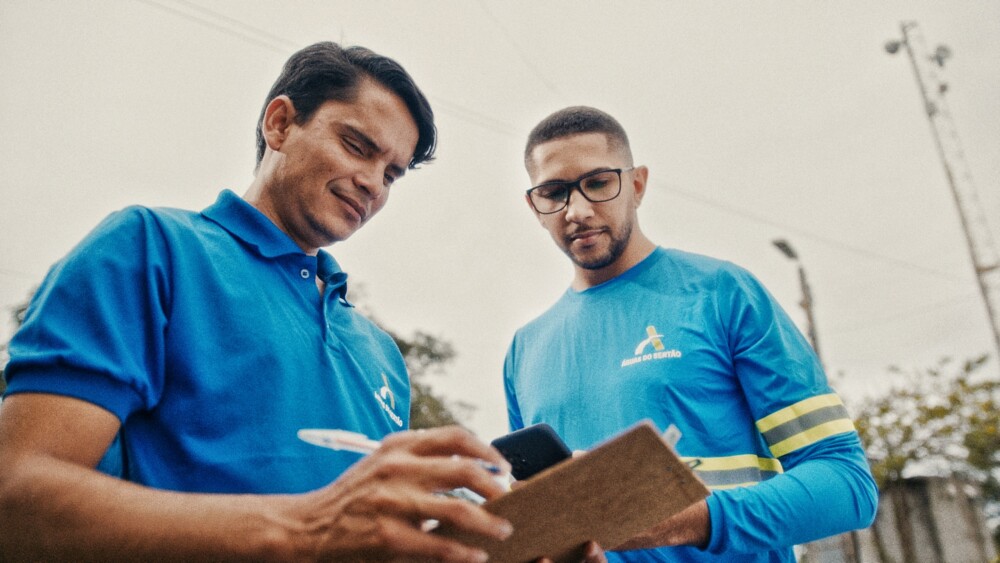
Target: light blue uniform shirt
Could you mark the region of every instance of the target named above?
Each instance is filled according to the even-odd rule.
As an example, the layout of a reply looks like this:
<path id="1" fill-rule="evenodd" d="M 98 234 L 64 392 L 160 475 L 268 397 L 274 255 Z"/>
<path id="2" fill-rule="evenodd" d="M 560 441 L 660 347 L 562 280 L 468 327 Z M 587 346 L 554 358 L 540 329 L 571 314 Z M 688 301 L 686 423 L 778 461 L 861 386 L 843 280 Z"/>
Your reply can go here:
<path id="1" fill-rule="evenodd" d="M 506 359 L 504 370 L 510 426 L 514 429 L 542 422 L 552 425 L 571 449 L 589 449 L 642 419 L 650 419 L 661 431 L 674 423 L 682 433 L 677 449 L 713 493 L 708 499 L 712 538 L 705 551 L 690 546 L 608 554 L 611 561 L 793 561 L 792 545 L 869 524 L 874 515 L 876 492 L 858 437 L 842 402 L 830 388 L 815 354 L 784 312 L 753 276 L 731 263 L 680 251 L 657 248 L 650 256 L 620 276 L 581 292 L 569 289 L 553 307 L 516 333 Z"/>
<path id="2" fill-rule="evenodd" d="M 340 428 L 364 433 L 375 439 L 408 426 L 409 386 L 403 360 L 393 340 L 345 301 L 347 276 L 328 253 L 309 256 L 261 213 L 230 191 L 223 191 L 214 205 L 201 212 L 131 207 L 111 215 L 50 271 L 31 303 L 24 324 L 11 341 L 7 393 L 44 392 L 80 398 L 108 410 L 122 421 L 119 444 L 124 450 L 124 477 L 155 488 L 191 492 L 296 493 L 326 486 L 359 458 L 358 454 L 328 450 L 298 440 L 299 428 Z M 120 452 L 110 450 L 101 468 L 114 468 Z M 315 277 L 327 284 L 321 296 Z"/>

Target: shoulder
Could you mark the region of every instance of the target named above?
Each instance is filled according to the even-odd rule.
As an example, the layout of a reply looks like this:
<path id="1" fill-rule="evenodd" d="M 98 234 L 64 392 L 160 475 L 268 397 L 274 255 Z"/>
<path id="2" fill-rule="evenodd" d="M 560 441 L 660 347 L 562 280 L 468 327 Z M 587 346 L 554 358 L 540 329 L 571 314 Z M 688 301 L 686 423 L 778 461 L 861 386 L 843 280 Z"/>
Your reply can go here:
<path id="1" fill-rule="evenodd" d="M 543 312 L 536 316 L 516 330 L 514 336 L 515 340 L 525 337 L 523 335 L 545 330 L 549 327 L 560 322 L 570 313 L 569 311 L 572 307 L 571 303 L 574 299 L 572 290 L 567 289 L 556 301 Z"/>
<path id="2" fill-rule="evenodd" d="M 172 208 L 133 205 L 113 212 L 108 215 L 93 229 L 88 238 L 112 235 L 120 236 L 125 235 L 132 236 L 166 230 L 174 231 L 191 227 L 198 216 L 197 212 Z"/>
<path id="3" fill-rule="evenodd" d="M 661 267 L 669 267 L 707 276 L 713 276 L 724 275 L 733 276 L 750 275 L 746 269 L 730 261 L 706 255 L 670 248 L 661 248 L 657 250 Z"/>
<path id="4" fill-rule="evenodd" d="M 749 291 L 756 293 L 762 286 L 755 276 L 745 268 L 728 260 L 691 252 L 668 248 L 658 248 L 652 257 L 653 261 L 648 271 L 649 275 L 663 285 L 673 289 L 693 291 L 705 291 L 730 293 L 736 291 Z"/>
<path id="5" fill-rule="evenodd" d="M 62 258 L 55 263 L 50 273 L 95 276 L 99 278 L 114 272 L 118 275 L 125 271 L 139 272 L 153 264 L 166 261 L 171 253 L 169 249 L 178 245 L 172 240 L 187 236 L 183 233 L 191 231 L 190 226 L 194 214 L 184 210 L 130 206 L 109 214 L 100 222 Z"/>

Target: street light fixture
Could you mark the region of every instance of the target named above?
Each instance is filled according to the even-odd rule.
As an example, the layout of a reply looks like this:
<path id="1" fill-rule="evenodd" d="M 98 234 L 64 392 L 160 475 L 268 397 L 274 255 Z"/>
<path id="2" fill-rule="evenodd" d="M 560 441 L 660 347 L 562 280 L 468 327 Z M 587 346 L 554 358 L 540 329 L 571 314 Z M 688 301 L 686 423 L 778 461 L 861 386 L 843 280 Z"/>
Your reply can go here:
<path id="1" fill-rule="evenodd" d="M 822 359 L 818 342 L 812 308 L 813 302 L 810 287 L 807 280 L 804 268 L 797 254 L 794 249 L 788 241 L 784 239 L 776 239 L 772 241 L 773 245 L 789 259 L 797 264 L 802 296 L 801 300 L 799 304 L 805 310 L 807 321 L 807 335 L 812 346 L 822 366 Z"/>

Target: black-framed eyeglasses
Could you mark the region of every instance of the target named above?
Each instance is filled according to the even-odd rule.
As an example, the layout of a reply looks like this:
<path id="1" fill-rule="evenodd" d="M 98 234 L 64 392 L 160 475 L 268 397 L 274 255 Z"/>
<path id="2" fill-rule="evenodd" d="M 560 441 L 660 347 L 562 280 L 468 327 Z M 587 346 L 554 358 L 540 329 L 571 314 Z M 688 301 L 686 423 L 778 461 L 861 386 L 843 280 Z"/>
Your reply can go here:
<path id="1" fill-rule="evenodd" d="M 566 207 L 573 191 L 578 190 L 587 201 L 594 203 L 600 203 L 615 199 L 621 192 L 621 173 L 633 170 L 633 167 L 593 171 L 582 176 L 573 181 L 557 181 L 547 182 L 533 187 L 526 192 L 530 202 L 535 211 L 541 214 L 550 214 L 558 212 Z"/>

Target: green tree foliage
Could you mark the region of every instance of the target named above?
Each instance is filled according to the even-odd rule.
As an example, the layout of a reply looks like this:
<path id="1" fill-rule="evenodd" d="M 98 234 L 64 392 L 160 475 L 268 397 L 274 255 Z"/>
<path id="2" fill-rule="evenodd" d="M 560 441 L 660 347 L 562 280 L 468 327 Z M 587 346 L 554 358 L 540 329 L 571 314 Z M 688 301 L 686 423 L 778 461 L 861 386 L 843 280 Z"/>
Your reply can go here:
<path id="1" fill-rule="evenodd" d="M 886 395 L 867 400 L 857 414 L 856 424 L 863 441 L 875 476 L 880 485 L 900 479 L 907 468 L 917 461 L 935 463 L 951 472 L 972 476 L 987 476 L 1000 467 L 1000 382 L 993 378 L 975 377 L 977 370 L 986 363 L 988 356 L 982 356 L 955 366 L 946 358 L 935 367 L 910 373 L 904 384 L 895 386 Z"/>
<path id="2" fill-rule="evenodd" d="M 7 352 L 8 344 L 4 343 L 0 345 L 0 395 L 6 390 L 6 381 L 4 377 L 4 371 L 8 358 Z M 25 302 L 15 306 L 12 310 L 13 319 L 18 327 L 23 323 L 24 318 L 28 305 L 28 299 Z"/>
<path id="3" fill-rule="evenodd" d="M 981 483 L 988 516 L 1000 517 L 1000 393 L 1000 382 L 994 377 L 978 376 L 977 372 L 989 359 L 985 355 L 957 364 L 946 358 L 933 367 L 906 374 L 905 383 L 893 387 L 886 395 L 864 401 L 855 421 L 875 477 L 881 489 L 902 479 L 905 472 L 918 462 L 943 474 L 956 475 Z M 995 540 L 1000 540 L 999 528 Z"/>
<path id="4" fill-rule="evenodd" d="M 467 419 L 474 410 L 474 406 L 460 401 L 451 401 L 435 393 L 427 379 L 431 377 L 444 375 L 446 365 L 454 359 L 455 352 L 450 342 L 421 331 L 416 331 L 409 337 L 404 337 L 386 327 L 376 316 L 367 304 L 367 294 L 366 287 L 360 283 L 349 284 L 347 299 L 357 305 L 358 311 L 377 324 L 391 336 L 401 351 L 410 377 L 411 393 L 410 428 L 423 429 L 458 424 Z"/>
<path id="5" fill-rule="evenodd" d="M 455 353 L 450 343 L 418 330 L 408 339 L 388 331 L 398 345 L 406 363 L 411 382 L 411 398 L 410 427 L 416 429 L 458 424 L 468 416 L 474 408 L 466 403 L 448 400 L 434 393 L 426 376 L 442 374 L 445 366 L 454 358 Z"/>

